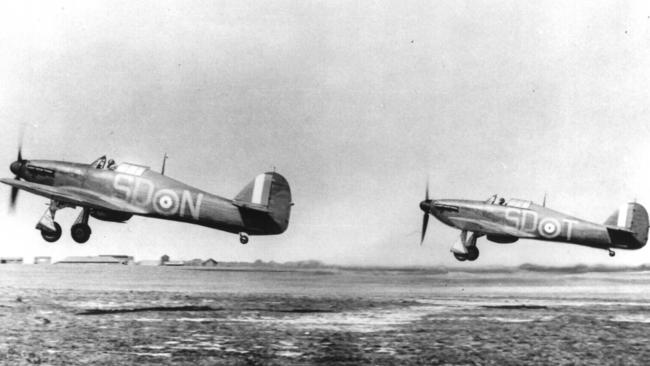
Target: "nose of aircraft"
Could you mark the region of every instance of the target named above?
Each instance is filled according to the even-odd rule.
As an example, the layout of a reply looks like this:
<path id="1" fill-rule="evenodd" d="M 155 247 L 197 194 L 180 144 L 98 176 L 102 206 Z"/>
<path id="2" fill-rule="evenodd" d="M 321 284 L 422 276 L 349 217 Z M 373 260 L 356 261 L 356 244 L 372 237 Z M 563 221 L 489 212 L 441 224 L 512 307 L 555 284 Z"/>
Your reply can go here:
<path id="1" fill-rule="evenodd" d="M 420 202 L 420 206 L 421 210 L 425 212 L 425 213 L 429 213 L 431 208 L 431 200 L 425 200 Z"/>
<path id="2" fill-rule="evenodd" d="M 10 168 L 11 172 L 18 176 L 21 168 L 22 166 L 22 162 L 20 161 L 16 161 L 12 163 L 11 162 Z"/>

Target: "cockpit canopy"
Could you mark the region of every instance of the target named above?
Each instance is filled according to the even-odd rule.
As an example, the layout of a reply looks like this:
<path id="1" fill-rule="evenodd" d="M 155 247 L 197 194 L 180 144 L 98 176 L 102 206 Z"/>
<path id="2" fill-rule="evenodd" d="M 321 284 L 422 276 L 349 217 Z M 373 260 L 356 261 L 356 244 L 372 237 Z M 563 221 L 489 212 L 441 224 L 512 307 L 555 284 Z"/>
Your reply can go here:
<path id="1" fill-rule="evenodd" d="M 135 164 L 128 163 L 124 163 L 116 164 L 113 159 L 107 159 L 105 155 L 93 161 L 90 165 L 97 169 L 107 169 L 114 170 L 117 172 L 133 175 L 141 175 L 150 168 L 148 167 Z"/>
<path id="2" fill-rule="evenodd" d="M 141 175 L 146 171 L 150 168 L 149 167 L 128 163 L 121 163 L 111 168 L 109 166 L 109 169 L 113 169 L 117 172 L 140 176 Z"/>
<path id="3" fill-rule="evenodd" d="M 528 200 L 516 199 L 510 199 L 506 204 L 507 206 L 521 208 L 528 209 L 532 203 L 532 202 Z"/>
<path id="4" fill-rule="evenodd" d="M 529 208 L 532 202 L 528 200 L 516 199 L 511 199 L 506 202 L 506 199 L 495 194 L 488 199 L 485 203 L 503 205 L 511 207 L 523 208 L 525 209 Z"/>

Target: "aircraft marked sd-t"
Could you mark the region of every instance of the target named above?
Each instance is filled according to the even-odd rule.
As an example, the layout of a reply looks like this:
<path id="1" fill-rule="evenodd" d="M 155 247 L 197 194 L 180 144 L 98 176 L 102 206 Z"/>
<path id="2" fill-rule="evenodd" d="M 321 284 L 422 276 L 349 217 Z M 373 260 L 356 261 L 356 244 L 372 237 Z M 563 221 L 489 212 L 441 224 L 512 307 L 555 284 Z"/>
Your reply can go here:
<path id="1" fill-rule="evenodd" d="M 635 202 L 628 203 L 615 212 L 601 225 L 548 209 L 545 204 L 539 205 L 527 200 L 512 199 L 507 202 L 502 198 L 497 202 L 496 194 L 486 201 L 440 199 L 436 200 L 430 199 L 427 187 L 425 200 L 420 203 L 420 208 L 424 212 L 421 241 L 423 241 L 426 233 L 429 215 L 432 215 L 444 224 L 461 230 L 460 240 L 451 247 L 451 251 L 456 258 L 461 261 L 478 259 L 479 251 L 476 245 L 478 237 L 485 236 L 488 240 L 498 243 L 515 243 L 519 238 L 563 242 L 608 250 L 610 256 L 616 255 L 612 248 L 629 249 L 641 249 L 648 241 L 648 214 L 643 206 Z"/>

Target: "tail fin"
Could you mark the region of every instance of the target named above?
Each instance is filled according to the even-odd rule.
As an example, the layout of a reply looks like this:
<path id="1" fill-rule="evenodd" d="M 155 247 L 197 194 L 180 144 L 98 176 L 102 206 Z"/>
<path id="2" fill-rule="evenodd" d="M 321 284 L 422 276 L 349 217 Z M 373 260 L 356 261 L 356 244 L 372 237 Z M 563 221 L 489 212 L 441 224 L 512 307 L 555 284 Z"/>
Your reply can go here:
<path id="1" fill-rule="evenodd" d="M 246 227 L 251 229 L 249 234 L 255 234 L 259 235 L 270 234 L 279 234 L 285 231 L 288 227 L 292 202 L 290 188 L 286 179 L 280 174 L 273 172 L 268 172 L 259 175 L 244 188 L 234 199 L 233 203 L 239 207 Z"/>
<path id="2" fill-rule="evenodd" d="M 648 214 L 645 208 L 641 205 L 637 203 L 628 203 L 622 207 L 608 218 L 604 225 L 608 226 L 609 233 L 613 243 L 629 247 L 640 248 L 644 246 L 648 239 L 648 233 L 649 223 Z"/>

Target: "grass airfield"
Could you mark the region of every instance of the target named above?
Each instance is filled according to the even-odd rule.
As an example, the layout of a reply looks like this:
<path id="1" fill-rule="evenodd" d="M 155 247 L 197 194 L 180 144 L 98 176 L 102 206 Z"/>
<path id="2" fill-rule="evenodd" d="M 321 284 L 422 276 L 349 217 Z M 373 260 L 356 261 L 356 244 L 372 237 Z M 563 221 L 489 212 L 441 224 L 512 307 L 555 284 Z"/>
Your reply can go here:
<path id="1" fill-rule="evenodd" d="M 465 271 L 436 269 L 326 268 L 302 270 L 294 269 L 235 268 L 208 270 L 199 268 L 92 265 L 2 265 L 0 271 L 0 364 L 95 365 L 135 364 L 152 365 L 223 365 L 242 364 L 289 365 L 319 364 L 338 365 L 446 364 L 450 365 L 645 364 L 650 357 L 650 273 L 645 268 L 623 269 L 576 267 L 565 269 L 534 267 Z"/>

